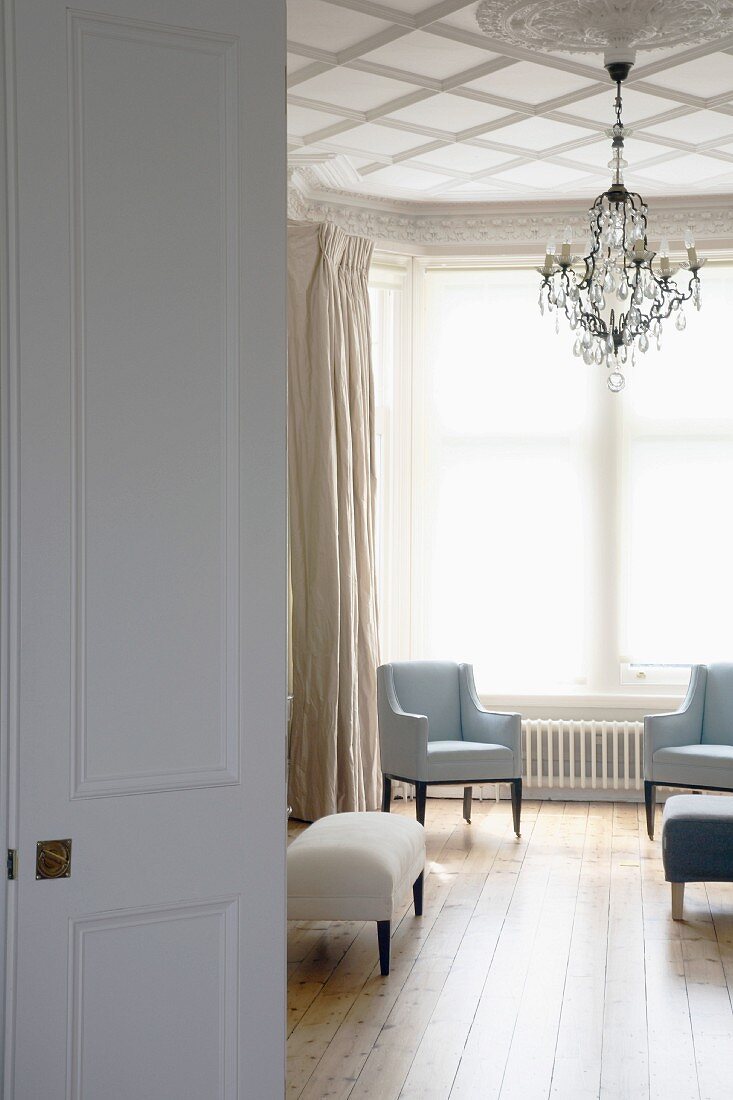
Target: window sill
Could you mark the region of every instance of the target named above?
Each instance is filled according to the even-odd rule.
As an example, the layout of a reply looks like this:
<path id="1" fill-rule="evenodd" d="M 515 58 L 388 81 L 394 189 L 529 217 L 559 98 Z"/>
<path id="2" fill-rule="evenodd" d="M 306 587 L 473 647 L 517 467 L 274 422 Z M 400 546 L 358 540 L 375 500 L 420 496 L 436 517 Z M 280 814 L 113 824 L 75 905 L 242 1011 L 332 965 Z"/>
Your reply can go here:
<path id="1" fill-rule="evenodd" d="M 572 719 L 586 718 L 601 720 L 640 720 L 646 714 L 674 711 L 678 709 L 686 693 L 686 686 L 664 692 L 622 692 L 597 694 L 583 693 L 508 694 L 504 695 L 479 693 L 482 705 L 488 709 L 516 711 L 530 718 Z"/>

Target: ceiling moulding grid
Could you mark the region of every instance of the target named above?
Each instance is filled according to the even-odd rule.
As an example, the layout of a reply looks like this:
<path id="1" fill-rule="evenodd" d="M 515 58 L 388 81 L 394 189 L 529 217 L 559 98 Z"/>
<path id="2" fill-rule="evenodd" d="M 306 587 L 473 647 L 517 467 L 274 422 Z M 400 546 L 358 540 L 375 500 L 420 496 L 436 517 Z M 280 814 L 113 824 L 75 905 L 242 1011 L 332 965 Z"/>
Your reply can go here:
<path id="1" fill-rule="evenodd" d="M 328 192 L 337 205 L 368 203 L 378 217 L 385 202 L 424 220 L 421 210 L 461 203 L 556 202 L 558 196 L 587 206 L 608 184 L 609 144 L 604 132 L 613 119 L 613 89 L 604 72 L 600 53 L 547 52 L 480 31 L 475 15 L 477 2 L 412 0 L 289 0 L 289 150 L 300 194 L 316 204 Z M 685 201 L 688 194 L 720 198 L 733 196 L 733 37 L 729 2 L 720 3 L 717 41 L 687 42 L 640 54 L 625 90 L 625 117 L 631 126 L 629 182 L 653 204 L 660 197 Z M 693 22 L 716 6 L 709 0 L 666 0 Z M 534 3 L 541 20 L 552 3 Z"/>
<path id="2" fill-rule="evenodd" d="M 539 255 L 548 237 L 558 239 L 567 224 L 572 227 L 575 239 L 582 242 L 587 236 L 587 203 L 572 202 L 495 204 L 437 204 L 417 211 L 414 204 L 347 202 L 330 195 L 309 193 L 304 177 L 308 172 L 298 171 L 298 181 L 292 177 L 288 191 L 288 216 L 295 220 L 330 221 L 352 234 L 369 238 L 384 246 L 395 246 L 409 253 L 424 254 L 454 250 L 459 253 L 469 249 L 509 254 Z M 691 198 L 685 200 L 658 200 L 650 210 L 649 219 L 651 240 L 667 236 L 674 244 L 683 240 L 686 230 L 691 227 L 700 243 L 708 254 L 733 252 L 733 204 L 718 198 Z"/>

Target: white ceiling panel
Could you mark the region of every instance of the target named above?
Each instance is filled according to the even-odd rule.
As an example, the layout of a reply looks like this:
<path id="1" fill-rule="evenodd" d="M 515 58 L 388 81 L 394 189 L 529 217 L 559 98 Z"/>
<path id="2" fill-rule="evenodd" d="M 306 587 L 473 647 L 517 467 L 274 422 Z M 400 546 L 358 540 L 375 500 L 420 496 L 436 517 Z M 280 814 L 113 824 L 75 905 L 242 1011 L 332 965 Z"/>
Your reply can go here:
<path id="1" fill-rule="evenodd" d="M 389 128 L 375 124 L 360 124 L 343 134 L 323 142 L 325 147 L 333 148 L 334 144 L 361 152 L 391 156 L 400 155 L 411 149 L 421 149 L 428 143 L 428 139 L 418 134 L 394 128 Z"/>
<path id="2" fill-rule="evenodd" d="M 395 120 L 432 128 L 452 133 L 458 133 L 471 128 L 484 125 L 488 126 L 497 120 L 507 116 L 507 110 L 492 105 L 444 93 L 424 101 L 391 113 L 389 117 Z"/>
<path id="3" fill-rule="evenodd" d="M 733 140 L 733 115 L 726 115 L 711 111 L 698 111 L 666 122 L 644 127 L 643 132 L 697 145 L 712 141 L 718 141 L 726 137 Z"/>
<path id="4" fill-rule="evenodd" d="M 462 143 L 453 143 L 428 152 L 423 155 L 416 157 L 415 161 L 432 167 L 445 168 L 454 171 L 466 172 L 470 174 L 487 171 L 507 162 L 511 159 L 511 155 L 488 149 L 484 149 Z"/>
<path id="5" fill-rule="evenodd" d="M 304 137 L 309 134 L 320 131 L 332 125 L 340 124 L 344 121 L 343 116 L 330 114 L 296 105 L 290 104 L 288 108 L 288 134 L 298 137 Z"/>
<path id="6" fill-rule="evenodd" d="M 479 2 L 472 2 L 451 13 L 446 14 L 440 21 L 444 23 L 470 33 L 481 34 L 476 21 L 475 14 Z"/>
<path id="7" fill-rule="evenodd" d="M 414 73 L 433 79 L 442 80 L 489 62 L 498 55 L 460 43 L 440 38 L 425 32 L 418 31 L 363 55 L 365 60 Z"/>
<path id="8" fill-rule="evenodd" d="M 313 64 L 312 59 L 304 56 L 288 53 L 287 56 L 287 69 L 288 75 L 292 75 Z"/>
<path id="9" fill-rule="evenodd" d="M 574 74 L 525 62 L 517 63 L 472 81 L 466 86 L 491 95 L 519 101 L 523 103 L 531 104 L 548 101 L 567 94 L 591 88 L 594 83 Z"/>
<path id="10" fill-rule="evenodd" d="M 341 51 L 390 28 L 390 22 L 372 17 L 353 10 L 336 6 L 320 0 L 287 0 L 287 33 L 289 41 L 327 51 Z"/>
<path id="11" fill-rule="evenodd" d="M 601 135 L 613 121 L 614 89 L 604 73 L 600 54 L 546 54 L 498 47 L 475 23 L 476 0 L 288 0 L 288 73 L 292 77 L 288 121 L 289 146 L 295 168 L 313 163 L 311 155 L 339 153 L 338 170 L 314 167 L 309 179 L 320 179 L 323 189 L 345 189 L 367 196 L 421 202 L 572 198 L 587 195 L 589 201 L 609 182 L 610 141 Z M 626 142 L 627 180 L 647 198 L 697 189 L 706 194 L 730 195 L 733 176 L 727 162 L 711 155 L 714 148 L 733 153 L 733 120 L 714 108 L 733 100 L 733 56 L 712 45 L 701 54 L 700 48 L 640 52 L 631 83 L 624 91 L 624 120 L 636 133 Z"/>
<path id="12" fill-rule="evenodd" d="M 542 165 L 542 173 L 541 178 L 536 164 L 528 164 L 502 172 L 498 172 L 493 178 L 504 183 L 518 183 L 524 186 L 539 189 L 550 187 L 560 187 L 578 182 L 586 177 L 585 173 L 550 163 Z"/>
<path id="13" fill-rule="evenodd" d="M 299 97 L 331 104 L 337 104 L 350 110 L 365 112 L 391 103 L 411 93 L 420 91 L 417 87 L 380 76 L 339 67 L 320 74 L 297 85 L 293 92 Z"/>
<path id="14" fill-rule="evenodd" d="M 508 125 L 492 135 L 492 140 L 502 144 L 538 152 L 552 149 L 557 146 L 576 141 L 586 141 L 593 135 L 583 128 L 537 116 Z"/>
<path id="15" fill-rule="evenodd" d="M 371 176 L 371 182 L 377 182 L 380 186 L 389 185 L 405 190 L 426 191 L 443 184 L 445 180 L 442 174 L 419 170 L 413 167 L 404 167 L 400 165 L 392 165 L 374 172 Z"/>
<path id="16" fill-rule="evenodd" d="M 686 155 L 664 163 L 647 167 L 642 170 L 643 176 L 653 181 L 659 181 L 664 183 L 689 185 L 704 181 L 716 176 L 727 175 L 733 170 L 733 162 L 729 166 L 723 161 L 697 155 Z"/>
<path id="17" fill-rule="evenodd" d="M 725 53 L 712 53 L 706 56 L 672 67 L 654 75 L 650 81 L 662 88 L 671 89 L 675 91 L 685 90 L 696 96 L 706 98 L 729 94 L 733 99 L 733 56 Z"/>

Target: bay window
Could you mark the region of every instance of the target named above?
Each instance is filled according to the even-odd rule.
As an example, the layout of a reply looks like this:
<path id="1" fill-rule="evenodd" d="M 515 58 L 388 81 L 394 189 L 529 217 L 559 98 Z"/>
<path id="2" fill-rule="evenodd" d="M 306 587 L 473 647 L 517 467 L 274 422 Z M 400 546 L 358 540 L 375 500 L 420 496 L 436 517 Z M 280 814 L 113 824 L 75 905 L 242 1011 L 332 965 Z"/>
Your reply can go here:
<path id="1" fill-rule="evenodd" d="M 690 661 L 725 658 L 732 653 L 733 587 L 729 579 L 733 532 L 729 489 L 733 472 L 733 376 L 725 351 L 727 301 L 733 297 L 733 267 L 708 265 L 703 311 L 690 317 L 686 332 L 667 331 L 661 354 L 651 351 L 630 372 L 625 393 L 608 392 L 602 369 L 573 358 L 568 333 L 536 308 L 538 278 L 533 268 L 392 260 L 387 266 L 375 264 L 371 278 L 380 465 L 379 508 L 380 607 L 383 658 L 446 658 L 472 661 L 480 690 L 504 696 L 634 694 L 686 681 Z"/>

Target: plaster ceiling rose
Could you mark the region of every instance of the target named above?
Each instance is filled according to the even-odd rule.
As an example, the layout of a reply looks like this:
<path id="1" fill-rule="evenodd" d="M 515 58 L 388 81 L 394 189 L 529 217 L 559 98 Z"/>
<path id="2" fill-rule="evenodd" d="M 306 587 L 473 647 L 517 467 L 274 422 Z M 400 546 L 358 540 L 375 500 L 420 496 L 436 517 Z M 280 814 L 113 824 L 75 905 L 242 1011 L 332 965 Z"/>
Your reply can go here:
<path id="1" fill-rule="evenodd" d="M 476 11 L 476 19 L 482 31 L 496 40 L 544 52 L 621 52 L 633 60 L 634 51 L 698 45 L 715 41 L 733 33 L 733 0 L 483 0 Z"/>

